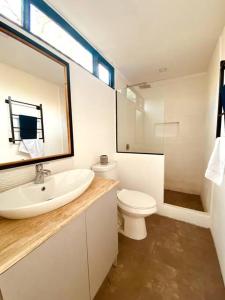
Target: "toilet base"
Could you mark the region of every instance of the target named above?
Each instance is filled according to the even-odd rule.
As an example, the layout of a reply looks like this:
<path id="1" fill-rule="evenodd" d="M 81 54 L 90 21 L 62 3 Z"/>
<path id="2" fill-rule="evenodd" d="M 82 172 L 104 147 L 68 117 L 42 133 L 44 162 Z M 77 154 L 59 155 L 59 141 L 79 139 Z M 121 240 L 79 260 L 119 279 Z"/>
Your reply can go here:
<path id="1" fill-rule="evenodd" d="M 123 221 L 123 226 L 120 227 L 119 232 L 125 236 L 131 238 L 131 239 L 140 240 L 145 239 L 147 236 L 147 232 L 146 228 L 145 219 L 144 217 L 131 217 L 127 215 L 123 214 L 122 213 Z"/>

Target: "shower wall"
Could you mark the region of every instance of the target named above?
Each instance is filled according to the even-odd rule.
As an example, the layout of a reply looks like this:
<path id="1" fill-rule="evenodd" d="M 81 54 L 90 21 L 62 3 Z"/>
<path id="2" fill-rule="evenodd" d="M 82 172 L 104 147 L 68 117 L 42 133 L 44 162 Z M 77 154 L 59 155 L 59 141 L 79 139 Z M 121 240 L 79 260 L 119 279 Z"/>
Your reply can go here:
<path id="1" fill-rule="evenodd" d="M 206 74 L 198 74 L 187 77 L 153 83 L 152 88 L 144 92 L 145 103 L 146 107 L 151 107 L 151 111 L 157 110 L 157 107 L 164 105 L 164 123 L 160 124 L 156 114 L 153 114 L 155 119 L 150 121 L 146 118 L 145 128 L 146 136 L 146 140 L 149 140 L 149 134 L 153 125 L 151 123 L 155 124 L 156 137 L 162 135 L 164 136 L 165 172 L 165 189 L 183 192 L 187 193 L 200 194 L 204 172 L 204 163 L 203 159 L 204 155 L 205 114 L 206 102 Z"/>

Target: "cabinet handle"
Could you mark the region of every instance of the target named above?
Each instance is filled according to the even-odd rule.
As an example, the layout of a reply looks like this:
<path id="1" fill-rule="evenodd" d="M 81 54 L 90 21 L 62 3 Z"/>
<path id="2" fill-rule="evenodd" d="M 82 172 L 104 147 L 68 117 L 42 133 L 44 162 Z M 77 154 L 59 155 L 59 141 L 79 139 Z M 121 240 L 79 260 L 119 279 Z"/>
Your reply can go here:
<path id="1" fill-rule="evenodd" d="M 1 289 L 0 290 L 0 300 L 4 300 L 3 297 Z"/>

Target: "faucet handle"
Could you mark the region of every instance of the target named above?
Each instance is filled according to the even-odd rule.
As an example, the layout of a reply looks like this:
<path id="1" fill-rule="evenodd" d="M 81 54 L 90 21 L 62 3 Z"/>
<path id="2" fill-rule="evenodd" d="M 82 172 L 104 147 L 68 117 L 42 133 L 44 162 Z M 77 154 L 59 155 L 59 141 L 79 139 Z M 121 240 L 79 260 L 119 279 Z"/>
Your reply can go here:
<path id="1" fill-rule="evenodd" d="M 51 170 L 45 169 L 43 169 L 43 171 L 44 175 L 48 175 L 47 176 L 51 175 Z"/>
<path id="2" fill-rule="evenodd" d="M 39 172 L 43 170 L 43 163 L 40 163 L 35 165 L 36 171 L 37 172 Z"/>

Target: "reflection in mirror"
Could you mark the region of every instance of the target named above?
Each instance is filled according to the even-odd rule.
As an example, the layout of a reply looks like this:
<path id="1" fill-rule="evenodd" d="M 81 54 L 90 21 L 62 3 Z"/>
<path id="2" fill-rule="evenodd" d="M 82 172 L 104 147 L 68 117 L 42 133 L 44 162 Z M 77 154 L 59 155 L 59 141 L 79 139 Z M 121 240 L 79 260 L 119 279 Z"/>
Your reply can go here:
<path id="1" fill-rule="evenodd" d="M 68 111 L 69 107 L 67 89 L 67 72 L 66 65 L 61 60 L 57 61 L 57 58 L 44 53 L 32 45 L 21 41 L 18 37 L 14 36 L 3 30 L 0 35 L 0 79 L 0 141 L 1 145 L 0 150 L 0 166 L 9 166 L 14 163 L 18 163 L 41 159 L 54 158 L 67 155 L 72 155 L 71 135 Z"/>

